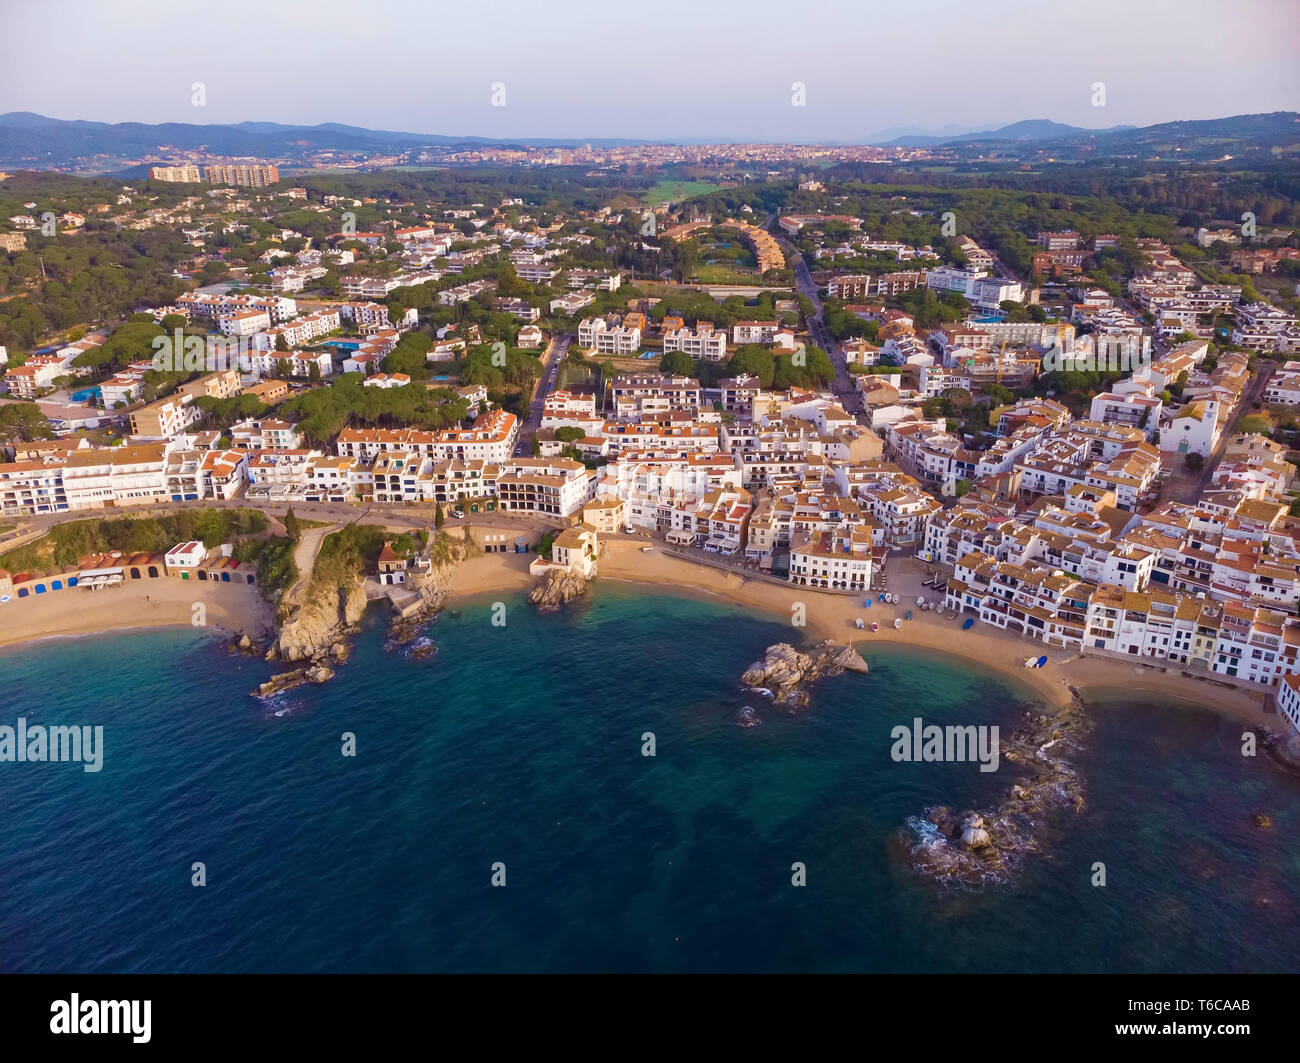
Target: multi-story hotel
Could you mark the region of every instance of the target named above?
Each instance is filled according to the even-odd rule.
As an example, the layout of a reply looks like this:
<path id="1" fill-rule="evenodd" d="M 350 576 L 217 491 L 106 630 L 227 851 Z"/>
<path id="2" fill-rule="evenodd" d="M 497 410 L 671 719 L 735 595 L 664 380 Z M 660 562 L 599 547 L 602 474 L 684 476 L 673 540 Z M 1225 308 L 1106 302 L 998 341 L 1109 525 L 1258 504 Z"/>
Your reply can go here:
<path id="1" fill-rule="evenodd" d="M 173 166 L 155 166 L 150 168 L 149 175 L 150 179 L 159 181 L 185 183 L 200 183 L 202 179 L 198 166 L 191 164 L 182 164 Z"/>
<path id="2" fill-rule="evenodd" d="M 212 184 L 220 184 L 259 188 L 278 183 L 280 179 L 276 165 L 258 164 L 213 164 L 206 167 L 207 181 Z"/>
<path id="3" fill-rule="evenodd" d="M 362 429 L 346 428 L 340 431 L 335 443 L 337 455 L 355 458 L 369 465 L 381 453 L 391 451 L 408 451 L 439 460 L 480 460 L 499 464 L 505 462 L 512 454 L 519 425 L 515 415 L 499 409 L 479 416 L 470 429 L 452 429 L 437 431 L 414 429 Z"/>

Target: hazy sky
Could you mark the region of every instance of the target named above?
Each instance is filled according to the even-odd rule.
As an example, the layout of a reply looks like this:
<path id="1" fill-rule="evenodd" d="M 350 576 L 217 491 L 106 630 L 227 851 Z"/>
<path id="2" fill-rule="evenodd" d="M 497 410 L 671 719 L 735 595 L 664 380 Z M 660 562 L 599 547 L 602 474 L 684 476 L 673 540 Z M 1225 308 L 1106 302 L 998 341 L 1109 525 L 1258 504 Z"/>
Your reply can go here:
<path id="1" fill-rule="evenodd" d="M 653 139 L 858 140 L 892 127 L 985 127 L 1034 117 L 1094 128 L 1300 108 L 1300 3 L 1295 0 L 1011 0 L 884 2 L 630 0 L 356 0 L 258 0 L 115 0 L 0 0 L 0 28 L 8 45 L 0 71 L 0 111 L 27 110 L 71 120 L 216 123 L 255 120 L 310 124 L 326 121 L 419 132 L 502 137 L 627 137 Z M 204 82 L 206 106 L 192 105 L 192 83 Z M 803 82 L 806 107 L 792 106 L 794 82 Z M 504 85 L 504 106 L 493 106 L 493 83 Z M 1094 106 L 1095 83 L 1104 84 L 1105 106 Z"/>

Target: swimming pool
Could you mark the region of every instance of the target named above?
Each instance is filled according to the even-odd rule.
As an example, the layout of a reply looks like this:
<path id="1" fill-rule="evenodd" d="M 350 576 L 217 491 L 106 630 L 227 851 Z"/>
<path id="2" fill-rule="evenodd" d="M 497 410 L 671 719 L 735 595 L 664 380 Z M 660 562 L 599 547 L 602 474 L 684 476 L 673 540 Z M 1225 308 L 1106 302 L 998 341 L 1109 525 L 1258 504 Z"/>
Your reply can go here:
<path id="1" fill-rule="evenodd" d="M 98 386 L 90 388 L 82 389 L 70 394 L 70 401 L 74 403 L 82 403 L 93 402 L 98 403 L 100 398 L 100 388 Z"/>

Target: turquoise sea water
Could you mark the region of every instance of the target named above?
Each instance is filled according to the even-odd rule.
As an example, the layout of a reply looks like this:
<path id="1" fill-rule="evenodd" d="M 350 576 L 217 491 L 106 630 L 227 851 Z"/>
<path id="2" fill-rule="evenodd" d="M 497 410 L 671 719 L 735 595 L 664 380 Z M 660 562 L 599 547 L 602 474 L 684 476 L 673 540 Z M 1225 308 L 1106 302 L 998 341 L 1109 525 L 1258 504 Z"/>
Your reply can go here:
<path id="1" fill-rule="evenodd" d="M 1014 723 L 1027 695 L 956 660 L 902 650 L 868 653 L 872 674 L 823 681 L 806 715 L 786 718 L 738 688 L 739 673 L 771 643 L 799 633 L 732 606 L 606 588 L 562 615 L 539 618 L 521 598 L 507 598 L 506 627 L 493 627 L 491 598 L 476 600 L 431 625 L 440 654 L 423 662 L 384 652 L 382 616 L 372 610 L 351 660 L 328 685 L 296 689 L 269 707 L 247 696 L 272 670 L 262 661 L 228 657 L 218 641 L 186 629 L 61 640 L 0 652 L 1 722 L 103 724 L 104 770 L 92 775 L 71 764 L 0 764 L 0 971 L 1295 971 L 1300 965 L 1300 781 L 1240 752 L 1239 727 L 1201 710 L 1116 701 L 1099 706 L 1082 767 L 1089 803 L 1011 886 L 954 891 L 917 878 L 894 839 L 906 819 L 934 803 L 988 805 L 1012 780 L 965 764 L 894 764 L 889 729 L 920 714 L 927 723 Z M 759 708 L 765 726 L 740 730 L 734 714 L 746 702 Z M 357 757 L 340 756 L 342 732 L 356 733 Z M 1108 886 L 1090 886 L 1093 862 L 1106 863 Z M 793 862 L 807 865 L 807 887 L 790 885 Z M 207 886 L 191 886 L 192 862 L 206 864 Z M 643 732 L 656 735 L 657 756 L 641 756 Z M 489 885 L 496 861 L 506 864 L 506 887 Z M 1262 810 L 1275 822 L 1267 832 L 1250 822 Z"/>

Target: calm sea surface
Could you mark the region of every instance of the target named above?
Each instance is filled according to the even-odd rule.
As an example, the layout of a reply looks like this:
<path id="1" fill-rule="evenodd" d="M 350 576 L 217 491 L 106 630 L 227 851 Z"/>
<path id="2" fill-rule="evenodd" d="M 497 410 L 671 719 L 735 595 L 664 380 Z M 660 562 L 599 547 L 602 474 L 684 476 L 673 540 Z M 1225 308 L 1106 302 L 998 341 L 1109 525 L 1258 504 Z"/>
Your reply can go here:
<path id="1" fill-rule="evenodd" d="M 430 626 L 441 652 L 424 662 L 384 651 L 383 617 L 372 609 L 351 659 L 328 685 L 299 688 L 269 706 L 248 696 L 272 666 L 226 655 L 219 640 L 183 630 L 58 640 L 0 652 L 0 724 L 102 724 L 105 767 L 95 775 L 74 764 L 0 764 L 0 971 L 1294 971 L 1300 968 L 1300 780 L 1240 754 L 1239 727 L 1207 711 L 1120 700 L 1099 705 L 1083 756 L 1087 809 L 1063 815 L 1052 844 L 1009 886 L 956 891 L 917 877 L 896 838 L 905 820 L 930 805 L 987 806 L 1012 782 L 1008 769 L 982 774 L 971 764 L 894 764 L 889 731 L 898 722 L 998 724 L 1010 730 L 1029 695 L 959 661 L 905 650 L 867 652 L 872 674 L 823 681 L 807 714 L 788 718 L 738 688 L 739 673 L 769 645 L 800 633 L 732 606 L 606 587 L 561 616 L 538 617 L 522 598 L 507 598 L 507 625 L 492 627 L 492 599 L 477 599 Z M 747 702 L 760 710 L 763 727 L 738 729 L 734 715 Z M 1106 863 L 1108 885 L 1090 885 L 1093 862 Z M 341 756 L 343 732 L 356 734 L 356 757 Z M 193 862 L 206 865 L 207 886 L 191 886 Z M 793 862 L 806 865 L 807 886 L 791 886 Z M 642 757 L 643 733 L 654 732 L 657 756 Z M 506 887 L 491 887 L 494 863 L 505 864 Z M 1256 811 L 1273 818 L 1271 831 L 1253 826 Z"/>

